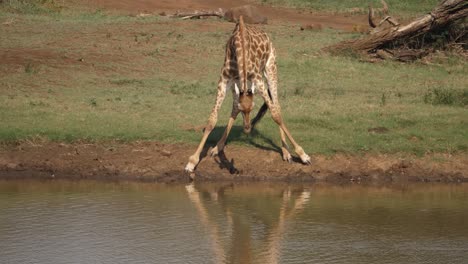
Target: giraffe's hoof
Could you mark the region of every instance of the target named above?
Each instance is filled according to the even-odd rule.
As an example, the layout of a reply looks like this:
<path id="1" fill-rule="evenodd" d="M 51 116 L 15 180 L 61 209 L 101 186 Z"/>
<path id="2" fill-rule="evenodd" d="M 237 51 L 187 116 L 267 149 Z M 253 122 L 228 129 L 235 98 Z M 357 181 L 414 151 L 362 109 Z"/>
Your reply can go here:
<path id="1" fill-rule="evenodd" d="M 196 175 L 195 172 L 192 172 L 188 174 L 189 177 L 191 181 L 194 181 Z"/>
<path id="2" fill-rule="evenodd" d="M 194 172 L 194 169 L 195 165 L 193 163 L 189 162 L 186 166 L 185 168 L 185 172 L 190 174 Z"/>
<path id="3" fill-rule="evenodd" d="M 300 156 L 301 160 L 303 163 L 303 164 L 307 165 L 311 165 L 312 163 L 310 157 L 306 154 L 304 154 Z"/>
<path id="4" fill-rule="evenodd" d="M 188 164 L 185 169 L 185 173 L 189 176 L 190 180 L 193 181 L 195 177 L 196 174 L 195 173 L 193 170 L 193 167 L 191 170 Z"/>
<path id="5" fill-rule="evenodd" d="M 219 151 L 218 152 L 218 148 L 216 145 L 212 150 L 211 148 L 210 155 L 212 157 L 214 157 L 218 155 Z"/>
<path id="6" fill-rule="evenodd" d="M 288 163 L 292 163 L 292 157 L 290 153 L 287 148 L 283 147 L 282 148 L 282 155 L 283 161 L 287 161 Z"/>

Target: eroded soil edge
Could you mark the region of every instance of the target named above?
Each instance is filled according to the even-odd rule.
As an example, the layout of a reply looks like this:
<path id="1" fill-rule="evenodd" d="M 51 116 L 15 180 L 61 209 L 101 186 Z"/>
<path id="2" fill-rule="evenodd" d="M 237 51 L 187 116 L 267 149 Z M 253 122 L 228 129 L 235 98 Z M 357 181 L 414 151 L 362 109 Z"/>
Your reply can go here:
<path id="1" fill-rule="evenodd" d="M 447 154 L 432 154 L 421 157 L 396 155 L 350 155 L 338 154 L 331 156 L 316 155 L 310 153 L 314 163 L 310 166 L 301 165 L 297 160 L 291 164 L 282 161 L 279 151 L 237 146 L 227 146 L 224 153 L 217 157 L 203 157 L 197 169 L 196 181 L 272 181 L 295 182 L 330 182 L 335 183 L 358 182 L 386 183 L 397 182 L 468 182 L 468 155 L 464 154 L 451 155 Z M 76 143 L 70 144 L 50 142 L 33 143 L 26 142 L 0 146 L 0 178 L 6 179 L 31 178 L 127 180 L 147 181 L 168 183 L 173 182 L 188 182 L 190 177 L 182 171 L 195 146 L 183 144 L 166 144 L 144 141 L 146 142 L 120 143 L 113 142 L 101 143 Z"/>

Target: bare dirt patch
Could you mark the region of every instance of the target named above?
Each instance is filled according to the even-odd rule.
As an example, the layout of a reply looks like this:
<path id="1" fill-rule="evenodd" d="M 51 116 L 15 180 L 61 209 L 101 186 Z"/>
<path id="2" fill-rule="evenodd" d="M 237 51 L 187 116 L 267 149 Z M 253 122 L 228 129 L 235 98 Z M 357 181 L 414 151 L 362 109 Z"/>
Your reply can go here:
<path id="1" fill-rule="evenodd" d="M 196 181 L 273 181 L 296 182 L 328 182 L 337 183 L 358 182 L 363 183 L 420 182 L 468 182 L 468 158 L 467 154 L 451 155 L 441 154 L 402 158 L 396 155 L 373 155 L 355 156 L 339 154 L 330 157 L 312 154 L 313 162 L 312 166 L 306 166 L 296 161 L 291 164 L 282 161 L 280 152 L 236 146 L 227 146 L 225 152 L 217 157 L 203 157 L 196 171 Z M 196 147 L 189 145 L 173 145 L 143 141 L 124 144 L 113 142 L 95 144 L 85 143 L 64 144 L 45 141 L 37 143 L 26 142 L 2 146 L 0 150 L 0 179 L 29 178 L 86 179 L 133 180 L 164 182 L 187 182 L 190 178 L 183 171 L 184 165 Z"/>
<path id="2" fill-rule="evenodd" d="M 135 0 L 137 1 L 127 0 L 120 1 L 112 0 L 107 0 L 93 1 L 81 0 L 79 3 L 95 8 L 102 8 L 106 10 L 113 11 L 125 14 L 131 14 L 135 15 L 144 13 L 145 14 L 173 13 L 177 11 L 204 10 L 216 10 L 220 8 L 227 9 L 248 4 L 255 6 L 262 14 L 268 18 L 269 23 L 290 23 L 303 25 L 320 24 L 324 28 L 330 28 L 348 31 L 354 31 L 358 28 L 362 28 L 367 26 L 367 16 L 363 15 L 359 15 L 327 14 L 289 8 L 275 7 L 264 5 L 253 4 L 248 1 L 210 0 L 185 0 L 179 1 L 157 0 L 153 1 L 143 0 Z"/>
<path id="3" fill-rule="evenodd" d="M 145 0 L 135 0 L 137 1 L 129 0 L 118 1 L 116 0 L 100 0 L 98 1 L 93 1 L 93 3 L 89 3 L 89 1 L 82 1 L 101 7 L 108 9 L 131 12 L 139 12 L 170 11 L 200 9 L 230 8 L 241 5 L 247 4 L 247 1 L 214 0 L 178 0 L 180 1 L 162 0 L 151 1 Z"/>
<path id="4" fill-rule="evenodd" d="M 0 57 L 2 64 L 11 65 L 24 65 L 28 63 L 40 62 L 44 64 L 44 61 L 49 61 L 49 62 L 61 65 L 63 64 L 70 63 L 71 59 L 65 57 L 59 56 L 61 55 L 50 50 L 44 49 L 35 49 L 37 50 L 24 49 L 18 48 L 20 49 L 10 49 L 6 50 L 0 49 Z"/>
<path id="5" fill-rule="evenodd" d="M 68 64 L 74 63 L 76 62 L 72 59 L 64 56 L 60 54 L 49 49 L 26 49 L 22 48 L 12 49 L 8 49 L 8 50 L 0 48 L 0 71 L 7 73 L 25 72 L 37 70 L 37 66 L 45 64 L 51 67 L 59 67 Z"/>

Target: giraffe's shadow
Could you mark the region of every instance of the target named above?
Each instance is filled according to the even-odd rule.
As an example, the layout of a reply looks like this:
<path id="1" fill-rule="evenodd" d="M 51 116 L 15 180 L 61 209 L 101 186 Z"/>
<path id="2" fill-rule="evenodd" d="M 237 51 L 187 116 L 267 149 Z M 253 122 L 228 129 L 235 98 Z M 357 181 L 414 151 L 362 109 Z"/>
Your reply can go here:
<path id="1" fill-rule="evenodd" d="M 264 150 L 277 152 L 281 158 L 282 153 L 281 149 L 272 139 L 267 137 L 256 129 L 252 130 L 252 131 L 249 135 L 245 136 L 243 130 L 243 126 L 235 125 L 232 128 L 226 143 L 226 145 L 232 142 L 241 141 L 245 141 L 247 137 L 247 142 L 257 148 Z M 216 126 L 210 134 L 200 156 L 200 160 L 205 158 L 208 156 L 208 152 L 210 148 L 215 147 L 217 143 L 221 138 L 225 130 L 225 126 Z M 219 160 L 216 161 L 221 169 L 226 169 L 232 174 L 239 173 L 239 170 L 235 167 L 234 163 L 234 159 L 229 160 L 224 151 L 220 151 L 218 155 Z M 265 145 L 259 144 L 252 139 L 258 138 L 265 142 Z M 297 162 L 297 158 L 293 158 L 293 161 Z"/>

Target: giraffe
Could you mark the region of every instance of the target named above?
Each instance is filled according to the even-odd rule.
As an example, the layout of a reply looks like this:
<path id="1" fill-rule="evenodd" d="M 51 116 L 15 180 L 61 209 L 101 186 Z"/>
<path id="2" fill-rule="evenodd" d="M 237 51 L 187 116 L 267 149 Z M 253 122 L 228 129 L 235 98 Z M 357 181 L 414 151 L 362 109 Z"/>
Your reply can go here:
<path id="1" fill-rule="evenodd" d="M 292 157 L 288 150 L 288 145 L 286 141 L 286 135 L 293 146 L 296 153 L 304 164 L 311 164 L 310 158 L 303 149 L 294 139 L 287 128 L 282 118 L 277 89 L 278 84 L 276 58 L 276 53 L 272 43 L 266 33 L 252 26 L 245 25 L 241 15 L 233 32 L 227 43 L 225 51 L 225 58 L 217 88 L 217 96 L 206 126 L 200 143 L 194 154 L 190 157 L 184 171 L 192 174 L 199 161 L 201 152 L 209 135 L 216 125 L 218 112 L 223 102 L 227 92 L 232 86 L 233 102 L 231 114 L 225 130 L 221 138 L 215 147 L 210 152 L 211 156 L 215 156 L 224 149 L 225 144 L 233 124 L 239 113 L 243 115 L 244 132 L 248 134 L 264 115 L 269 108 L 273 119 L 278 124 L 282 143 L 282 159 L 291 163 Z M 250 122 L 250 114 L 254 106 L 253 97 L 257 90 L 265 101 L 254 119 Z M 267 88 L 264 82 L 264 76 L 267 83 Z"/>

